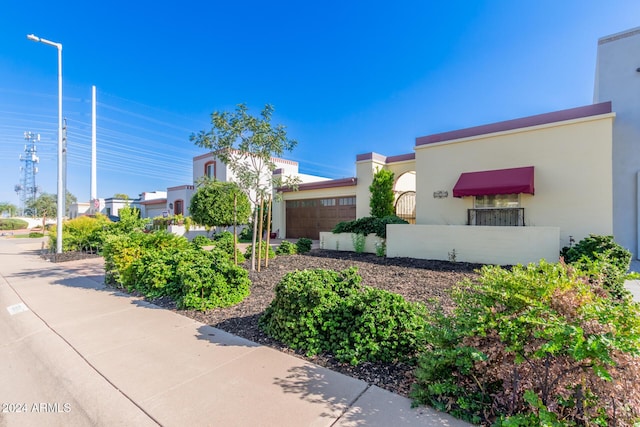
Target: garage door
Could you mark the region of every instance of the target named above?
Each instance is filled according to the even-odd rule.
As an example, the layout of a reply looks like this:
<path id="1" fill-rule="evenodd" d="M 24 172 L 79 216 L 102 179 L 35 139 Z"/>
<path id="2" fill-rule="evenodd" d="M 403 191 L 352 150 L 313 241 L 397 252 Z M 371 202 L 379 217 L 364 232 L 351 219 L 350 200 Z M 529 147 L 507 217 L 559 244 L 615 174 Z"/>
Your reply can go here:
<path id="1" fill-rule="evenodd" d="M 286 202 L 286 232 L 287 238 L 299 238 L 303 237 L 310 238 L 315 240 L 319 239 L 319 232 L 324 231 L 331 231 L 339 222 L 350 221 L 356 219 L 356 198 L 355 197 L 343 197 L 301 200 L 291 200 Z"/>

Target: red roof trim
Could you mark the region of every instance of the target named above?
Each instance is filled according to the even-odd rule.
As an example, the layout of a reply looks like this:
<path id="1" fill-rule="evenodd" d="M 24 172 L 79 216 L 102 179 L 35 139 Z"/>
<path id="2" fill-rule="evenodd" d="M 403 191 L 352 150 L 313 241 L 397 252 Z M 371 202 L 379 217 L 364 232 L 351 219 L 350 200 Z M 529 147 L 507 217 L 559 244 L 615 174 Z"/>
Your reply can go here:
<path id="1" fill-rule="evenodd" d="M 333 180 L 321 181 L 299 184 L 298 187 L 298 191 L 303 191 L 321 189 L 341 187 L 355 186 L 357 183 L 357 178 L 353 177 L 351 178 L 346 178 Z M 283 187 L 278 190 L 285 192 L 289 192 L 293 191 L 292 189 Z"/>
<path id="2" fill-rule="evenodd" d="M 610 113 L 612 112 L 612 105 L 610 101 L 601 103 L 590 105 L 516 119 L 485 125 L 447 132 L 416 138 L 416 146 L 424 145 L 470 137 L 505 131 L 570 120 Z"/>
<path id="3" fill-rule="evenodd" d="M 410 153 L 392 156 L 386 156 L 373 152 L 369 152 L 371 153 L 360 154 L 356 156 L 356 161 L 365 161 L 372 160 L 386 164 L 403 161 L 415 160 L 415 153 Z"/>
<path id="4" fill-rule="evenodd" d="M 534 194 L 534 166 L 476 172 L 462 173 L 459 178 L 453 189 L 453 197 L 477 196 L 503 194 L 518 194 L 523 193 Z"/>

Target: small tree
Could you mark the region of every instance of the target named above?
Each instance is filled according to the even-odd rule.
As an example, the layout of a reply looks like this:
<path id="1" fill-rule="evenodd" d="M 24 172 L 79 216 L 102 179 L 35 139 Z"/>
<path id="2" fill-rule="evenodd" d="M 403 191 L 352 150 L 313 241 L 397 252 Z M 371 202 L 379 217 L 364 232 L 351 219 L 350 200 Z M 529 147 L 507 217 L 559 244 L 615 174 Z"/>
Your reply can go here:
<path id="1" fill-rule="evenodd" d="M 0 202 L 0 214 L 2 214 L 6 213 L 11 217 L 16 216 L 16 215 L 18 211 L 18 207 L 15 205 L 8 202 Z"/>
<path id="2" fill-rule="evenodd" d="M 271 120 L 274 109 L 271 105 L 266 105 L 258 118 L 249 114 L 246 105 L 240 103 L 234 112 L 214 112 L 211 116 L 212 127 L 210 131 L 201 131 L 197 134 L 192 134 L 190 140 L 198 146 L 212 150 L 218 158 L 230 168 L 234 175 L 233 180 L 248 196 L 256 207 L 271 192 L 273 187 L 283 185 L 294 186 L 298 183 L 295 179 L 288 179 L 284 182 L 274 182 L 273 173 L 276 167 L 272 157 L 281 157 L 286 151 L 290 151 L 297 145 L 297 141 L 288 139 L 284 125 L 272 125 Z M 257 238 L 258 210 L 254 209 L 254 222 L 252 242 L 251 270 L 255 270 L 255 251 Z"/>
<path id="3" fill-rule="evenodd" d="M 369 188 L 371 194 L 370 203 L 370 211 L 372 217 L 381 218 L 395 214 L 394 202 L 395 196 L 393 191 L 394 179 L 394 173 L 385 169 L 378 169 L 374 175 L 372 183 Z"/>
<path id="4" fill-rule="evenodd" d="M 25 207 L 30 211 L 32 216 L 47 216 L 51 217 L 57 215 L 57 197 L 55 194 L 43 193 L 35 199 L 29 200 L 25 203 Z"/>
<path id="5" fill-rule="evenodd" d="M 219 226 L 226 227 L 238 224 L 244 224 L 248 222 L 251 212 L 251 208 L 249 200 L 247 196 L 236 183 L 230 182 L 213 181 L 207 180 L 200 184 L 197 190 L 192 197 L 190 205 L 190 211 L 192 219 L 197 223 L 210 227 L 214 227 Z"/>

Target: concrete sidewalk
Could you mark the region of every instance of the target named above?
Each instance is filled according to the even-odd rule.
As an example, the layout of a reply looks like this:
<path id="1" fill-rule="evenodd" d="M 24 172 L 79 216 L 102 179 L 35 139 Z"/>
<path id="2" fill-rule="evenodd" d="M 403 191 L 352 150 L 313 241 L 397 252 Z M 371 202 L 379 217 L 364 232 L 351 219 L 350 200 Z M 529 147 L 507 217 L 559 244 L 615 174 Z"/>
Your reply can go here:
<path id="1" fill-rule="evenodd" d="M 428 408 L 410 409 L 410 400 L 379 388 L 238 337 L 105 287 L 101 259 L 53 264 L 36 257 L 41 241 L 0 238 L 0 361 L 0 426 L 142 426 L 146 425 L 193 426 L 464 426 L 468 424 Z"/>

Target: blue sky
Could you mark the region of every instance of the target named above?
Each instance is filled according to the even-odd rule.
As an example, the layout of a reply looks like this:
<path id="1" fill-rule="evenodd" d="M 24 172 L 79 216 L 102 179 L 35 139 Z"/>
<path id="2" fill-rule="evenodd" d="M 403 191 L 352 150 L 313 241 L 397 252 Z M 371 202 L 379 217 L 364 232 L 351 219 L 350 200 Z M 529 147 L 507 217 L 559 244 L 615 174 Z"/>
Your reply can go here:
<path id="1" fill-rule="evenodd" d="M 137 198 L 138 193 L 191 183 L 191 158 L 204 152 L 189 141 L 189 134 L 209 128 L 211 111 L 233 110 L 236 104 L 246 103 L 256 115 L 267 102 L 275 106 L 274 122 L 285 125 L 298 146 L 286 157 L 299 162 L 301 172 L 335 178 L 355 176 L 355 155 L 374 151 L 388 156 L 412 152 L 416 137 L 584 105 L 592 102 L 597 41 L 600 37 L 640 26 L 640 1 L 577 0 L 408 1 L 240 2 L 199 1 L 184 2 L 152 1 L 3 1 L 0 18 L 0 201 L 19 203 L 13 186 L 19 182 L 25 131 L 40 133 L 38 186 L 45 192 L 56 193 L 57 113 L 57 53 L 54 47 L 26 40 L 29 33 L 63 44 L 63 114 L 67 118 L 69 147 L 68 188 L 82 202 L 90 196 L 91 86 L 97 86 L 98 197 L 109 197 L 121 192 Z"/>

